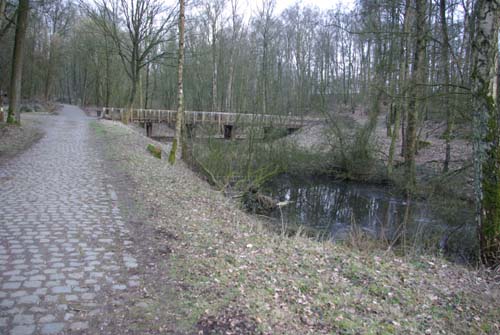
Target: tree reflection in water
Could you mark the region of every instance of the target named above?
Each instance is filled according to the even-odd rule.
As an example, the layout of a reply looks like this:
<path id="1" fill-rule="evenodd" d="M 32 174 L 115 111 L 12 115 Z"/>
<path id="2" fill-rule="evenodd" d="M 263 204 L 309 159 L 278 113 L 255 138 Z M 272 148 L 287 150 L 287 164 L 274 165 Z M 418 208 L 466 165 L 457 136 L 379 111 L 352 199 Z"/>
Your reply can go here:
<path id="1" fill-rule="evenodd" d="M 419 201 L 411 203 L 409 219 L 403 232 L 402 227 L 407 203 L 387 186 L 335 181 L 325 177 L 298 178 L 287 176 L 281 176 L 268 185 L 266 191 L 273 197 L 282 201 L 286 200 L 292 202 L 287 206 L 282 208 L 284 218 L 290 225 L 304 225 L 325 233 L 328 238 L 335 240 L 343 240 L 347 238 L 354 227 L 364 232 L 373 238 L 386 240 L 392 242 L 404 233 L 412 248 L 416 251 L 422 251 L 437 250 L 441 240 L 446 239 L 447 243 L 445 251 L 455 258 L 470 259 L 469 254 L 474 254 L 475 242 L 473 208 L 462 208 L 458 214 L 454 216 L 454 220 L 440 216 L 439 211 L 428 202 Z M 272 214 L 279 219 L 281 213 L 277 211 Z M 455 222 L 458 215 L 460 222 Z"/>

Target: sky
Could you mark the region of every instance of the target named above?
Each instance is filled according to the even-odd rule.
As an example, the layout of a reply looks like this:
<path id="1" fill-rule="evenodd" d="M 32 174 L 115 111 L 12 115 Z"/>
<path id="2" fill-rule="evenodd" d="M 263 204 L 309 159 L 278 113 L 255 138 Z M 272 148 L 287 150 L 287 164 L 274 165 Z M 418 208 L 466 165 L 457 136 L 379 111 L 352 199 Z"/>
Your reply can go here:
<path id="1" fill-rule="evenodd" d="M 323 10 L 327 10 L 329 9 L 336 8 L 338 4 L 342 4 L 343 6 L 347 6 L 351 9 L 354 3 L 354 0 L 276 0 L 276 13 L 280 13 L 286 8 L 298 2 L 303 5 L 310 5 L 315 6 Z"/>
<path id="2" fill-rule="evenodd" d="M 311 6 L 316 7 L 322 10 L 335 9 L 339 4 L 348 9 L 352 9 L 354 6 L 355 0 L 276 0 L 276 4 L 274 12 L 274 15 L 277 16 L 285 9 L 296 4 L 297 3 L 303 6 Z M 239 0 L 239 7 L 246 17 L 248 18 L 257 12 L 257 7 L 261 4 L 261 0 Z"/>

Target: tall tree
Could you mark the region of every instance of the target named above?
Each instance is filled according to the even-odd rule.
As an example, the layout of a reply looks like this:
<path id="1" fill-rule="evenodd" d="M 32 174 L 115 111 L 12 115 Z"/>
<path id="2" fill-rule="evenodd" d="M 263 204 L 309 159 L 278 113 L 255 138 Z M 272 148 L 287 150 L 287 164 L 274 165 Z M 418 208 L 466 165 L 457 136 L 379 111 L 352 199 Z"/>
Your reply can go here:
<path id="1" fill-rule="evenodd" d="M 178 82 L 178 102 L 176 120 L 175 136 L 169 158 L 169 163 L 174 164 L 178 155 L 178 148 L 181 153 L 185 153 L 182 147 L 182 134 L 185 126 L 184 123 L 184 98 L 183 81 L 184 59 L 184 40 L 185 18 L 185 0 L 179 0 L 179 17 L 178 22 L 179 37 L 178 60 L 178 76 L 177 80 Z"/>
<path id="2" fill-rule="evenodd" d="M 259 28 L 262 40 L 262 53 L 261 72 L 262 110 L 262 114 L 267 114 L 267 108 L 269 92 L 269 70 L 268 72 L 269 64 L 269 48 L 271 37 L 271 28 L 273 21 L 273 14 L 275 6 L 275 0 L 262 0 L 261 7 L 258 12 Z"/>
<path id="3" fill-rule="evenodd" d="M 224 10 L 225 2 L 224 0 L 210 0 L 205 3 L 205 8 L 208 19 L 209 27 L 211 34 L 210 38 L 212 59 L 212 102 L 211 111 L 218 111 L 218 87 L 217 83 L 218 79 L 218 71 L 217 44 L 220 21 L 223 10 Z"/>
<path id="4" fill-rule="evenodd" d="M 50 100 L 51 98 L 54 81 L 55 73 L 59 67 L 61 52 L 62 37 L 66 33 L 70 26 L 70 23 L 74 21 L 73 6 L 71 2 L 58 0 L 56 1 L 46 1 L 44 10 L 45 14 L 44 16 L 48 30 L 49 46 L 47 52 L 47 54 L 44 95 L 45 100 Z"/>
<path id="5" fill-rule="evenodd" d="M 500 127 L 499 112 L 497 108 L 497 84 L 498 33 L 500 18 L 500 0 L 478 0 L 476 8 L 476 25 L 472 50 L 472 75 L 474 158 L 476 208 L 480 243 L 481 259 L 486 266 L 494 266 L 500 264 Z"/>
<path id="6" fill-rule="evenodd" d="M 12 66 L 9 96 L 9 107 L 7 119 L 7 123 L 21 123 L 21 118 L 20 111 L 18 108 L 18 104 L 21 94 L 22 74 L 24 51 L 24 46 L 27 26 L 28 24 L 29 0 L 20 0 L 17 12 L 17 16 L 14 49 L 12 59 Z"/>
<path id="7" fill-rule="evenodd" d="M 95 6 L 83 5 L 87 13 L 91 18 L 114 43 L 130 81 L 130 90 L 127 103 L 127 114 L 131 111 L 135 104 L 141 70 L 150 63 L 162 58 L 168 54 L 168 50 L 164 49 L 156 54 L 152 54 L 157 48 L 168 40 L 168 33 L 174 25 L 175 8 L 167 9 L 161 0 L 119 0 L 110 2 L 105 0 L 95 0 Z M 124 122 L 130 117 L 126 114 Z"/>
<path id="8" fill-rule="evenodd" d="M 407 186 L 408 190 L 413 191 L 416 185 L 416 170 L 415 157 L 417 146 L 417 121 L 423 105 L 426 61 L 426 49 L 427 33 L 426 29 L 427 25 L 426 8 L 427 0 L 416 0 L 415 38 L 414 54 L 413 61 L 413 68 L 410 91 L 411 90 L 408 108 L 405 156 L 405 160 L 407 175 Z"/>
<path id="9" fill-rule="evenodd" d="M 450 62 L 449 55 L 449 44 L 448 25 L 446 17 L 446 8 L 447 0 L 440 0 L 439 10 L 440 14 L 442 42 L 441 49 L 441 57 L 442 85 L 442 94 L 443 108 L 446 114 L 446 124 L 447 124 L 444 136 L 446 141 L 445 158 L 443 166 L 443 171 L 448 173 L 451 156 L 451 142 L 453 127 L 453 113 L 449 105 L 449 96 L 450 74 L 449 66 Z"/>
<path id="10" fill-rule="evenodd" d="M 409 69 L 408 62 L 408 56 L 409 52 L 408 47 L 408 36 L 410 28 L 411 4 L 411 0 L 405 0 L 404 14 L 402 32 L 402 36 L 400 40 L 400 53 L 398 87 L 398 95 L 399 95 L 394 117 L 394 126 L 391 132 L 391 141 L 389 149 L 387 168 L 387 176 L 391 177 L 393 170 L 393 163 L 396 146 L 400 131 L 401 116 L 406 113 L 407 101 L 407 85 L 406 83 Z"/>
<path id="11" fill-rule="evenodd" d="M 227 84 L 224 108 L 226 112 L 232 111 L 232 100 L 234 80 L 235 60 L 235 54 L 238 50 L 236 45 L 239 37 L 242 21 L 241 17 L 237 14 L 238 6 L 238 0 L 231 0 L 231 6 L 232 14 L 231 18 L 232 26 L 231 28 L 232 32 L 230 41 L 229 52 L 229 61 L 228 80 Z"/>

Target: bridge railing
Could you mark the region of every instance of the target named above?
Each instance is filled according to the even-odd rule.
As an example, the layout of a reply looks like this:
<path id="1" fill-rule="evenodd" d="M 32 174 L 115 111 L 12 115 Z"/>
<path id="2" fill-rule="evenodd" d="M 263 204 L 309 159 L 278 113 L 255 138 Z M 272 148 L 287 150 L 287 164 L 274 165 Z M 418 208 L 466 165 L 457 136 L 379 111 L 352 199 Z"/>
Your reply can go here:
<path id="1" fill-rule="evenodd" d="M 226 125 L 257 125 L 266 127 L 279 126 L 290 128 L 299 128 L 305 125 L 324 121 L 323 119 L 313 118 L 309 118 L 301 116 L 260 114 L 217 112 L 194 111 L 185 111 L 185 123 L 194 125 L 199 124 L 218 124 L 219 126 Z M 176 123 L 177 110 L 133 109 L 128 116 L 130 122 Z M 120 108 L 104 107 L 101 114 L 103 118 L 115 120 L 123 120 L 126 116 L 126 109 Z"/>

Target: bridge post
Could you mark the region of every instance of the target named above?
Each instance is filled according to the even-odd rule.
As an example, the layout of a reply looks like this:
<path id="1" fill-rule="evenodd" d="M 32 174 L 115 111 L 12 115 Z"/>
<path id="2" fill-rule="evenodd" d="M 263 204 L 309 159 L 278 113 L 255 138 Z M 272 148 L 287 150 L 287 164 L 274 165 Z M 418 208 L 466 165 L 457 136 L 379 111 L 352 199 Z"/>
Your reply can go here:
<path id="1" fill-rule="evenodd" d="M 153 126 L 152 122 L 147 122 L 145 123 L 146 129 L 146 136 L 148 137 L 152 137 L 152 131 Z"/>
<path id="2" fill-rule="evenodd" d="M 287 128 L 287 135 L 291 135 L 292 134 L 298 130 L 298 128 Z"/>
<path id="3" fill-rule="evenodd" d="M 232 139 L 234 134 L 233 133 L 233 125 L 224 125 L 224 139 Z"/>

